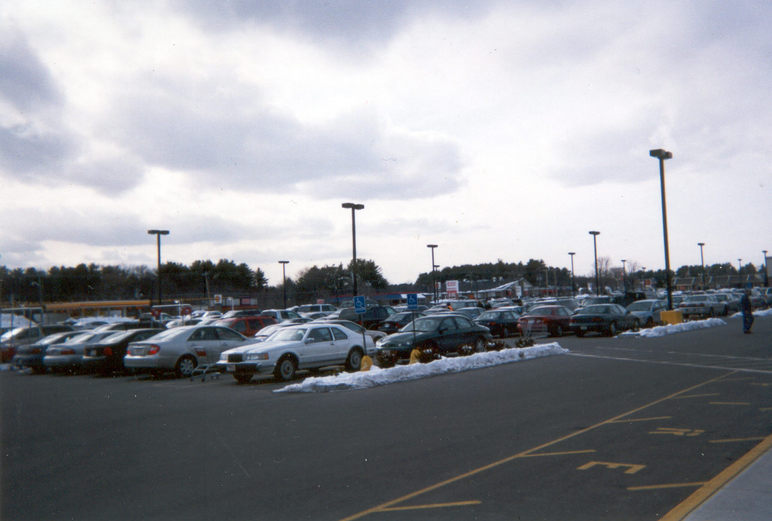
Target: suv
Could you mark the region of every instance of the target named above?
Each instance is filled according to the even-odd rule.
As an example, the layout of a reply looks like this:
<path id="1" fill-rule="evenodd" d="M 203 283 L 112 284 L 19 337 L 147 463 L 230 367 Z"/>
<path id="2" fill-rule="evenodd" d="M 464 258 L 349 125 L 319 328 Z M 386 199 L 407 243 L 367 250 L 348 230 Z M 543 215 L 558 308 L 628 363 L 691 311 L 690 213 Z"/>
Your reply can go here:
<path id="1" fill-rule="evenodd" d="M 215 325 L 228 327 L 240 333 L 245 336 L 250 337 L 254 336 L 257 332 L 266 326 L 277 323 L 277 320 L 273 316 L 263 315 L 253 316 L 244 317 L 242 316 L 222 319 L 215 322 Z"/>

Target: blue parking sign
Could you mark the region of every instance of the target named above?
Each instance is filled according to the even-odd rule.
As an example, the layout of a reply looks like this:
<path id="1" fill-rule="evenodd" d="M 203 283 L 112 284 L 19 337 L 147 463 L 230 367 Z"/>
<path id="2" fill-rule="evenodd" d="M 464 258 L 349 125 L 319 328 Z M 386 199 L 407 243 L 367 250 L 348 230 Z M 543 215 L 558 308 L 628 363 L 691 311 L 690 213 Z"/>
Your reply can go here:
<path id="1" fill-rule="evenodd" d="M 360 314 L 364 314 L 366 311 L 366 304 L 364 296 L 354 296 L 354 303 L 355 313 Z"/>
<path id="2" fill-rule="evenodd" d="M 411 311 L 413 311 L 417 310 L 418 306 L 418 295 L 414 293 L 412 294 L 407 294 L 407 309 Z"/>

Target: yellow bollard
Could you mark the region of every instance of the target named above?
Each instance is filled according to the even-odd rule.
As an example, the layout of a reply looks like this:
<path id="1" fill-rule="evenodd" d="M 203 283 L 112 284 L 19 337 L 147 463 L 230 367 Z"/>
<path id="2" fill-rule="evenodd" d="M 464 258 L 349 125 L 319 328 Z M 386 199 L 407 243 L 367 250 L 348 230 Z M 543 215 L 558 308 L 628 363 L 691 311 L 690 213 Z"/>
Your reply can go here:
<path id="1" fill-rule="evenodd" d="M 362 358 L 360 366 L 360 371 L 369 371 L 373 365 L 373 361 L 371 357 L 370 357 L 366 355 Z"/>
<path id="2" fill-rule="evenodd" d="M 679 310 L 675 310 L 671 311 L 661 311 L 660 316 L 662 322 L 667 325 L 674 324 L 678 324 L 683 323 L 683 313 Z"/>
<path id="3" fill-rule="evenodd" d="M 420 363 L 420 359 L 421 353 L 418 349 L 413 349 L 410 354 L 410 358 L 409 363 L 410 364 Z"/>

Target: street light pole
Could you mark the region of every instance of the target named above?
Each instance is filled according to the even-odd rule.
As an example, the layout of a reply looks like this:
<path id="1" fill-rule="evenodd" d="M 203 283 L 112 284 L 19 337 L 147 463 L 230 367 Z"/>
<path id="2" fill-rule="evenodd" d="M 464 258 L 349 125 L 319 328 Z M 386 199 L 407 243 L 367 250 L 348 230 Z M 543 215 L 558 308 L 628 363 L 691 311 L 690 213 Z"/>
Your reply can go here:
<path id="1" fill-rule="evenodd" d="M 704 242 L 701 242 L 697 243 L 700 248 L 701 265 L 702 281 L 702 290 L 705 290 L 705 272 L 704 263 L 703 248 L 705 244 Z"/>
<path id="2" fill-rule="evenodd" d="M 283 287 L 283 305 L 285 310 L 287 308 L 287 304 L 286 281 L 286 270 L 285 272 L 286 265 L 290 262 L 287 260 L 280 260 L 279 263 L 282 264 Z"/>
<path id="3" fill-rule="evenodd" d="M 353 297 L 358 295 L 357 289 L 356 268 L 356 236 L 355 215 L 355 211 L 364 209 L 364 205 L 360 204 L 347 202 L 348 203 L 342 203 L 342 208 L 347 209 L 351 209 L 352 223 L 352 231 L 353 259 L 351 273 L 352 271 Z"/>
<path id="4" fill-rule="evenodd" d="M 161 235 L 169 235 L 169 230 L 165 230 L 151 229 L 146 232 L 151 235 L 156 235 L 157 239 L 157 272 L 158 294 L 158 304 L 160 305 L 162 302 L 161 275 Z"/>
<path id="5" fill-rule="evenodd" d="M 597 246 L 596 239 L 600 232 L 598 231 L 589 231 L 589 234 L 593 235 L 594 253 L 595 272 L 596 286 L 596 296 L 600 296 L 600 288 L 598 267 L 597 258 Z"/>
<path id="6" fill-rule="evenodd" d="M 661 193 L 661 200 L 663 224 L 663 231 L 666 271 L 666 281 L 668 300 L 668 310 L 673 311 L 672 292 L 672 280 L 670 268 L 669 246 L 667 220 L 666 199 L 665 178 L 664 161 L 672 158 L 672 153 L 663 149 L 655 149 L 649 151 L 651 157 L 657 158 L 659 162 Z"/>
<path id="7" fill-rule="evenodd" d="M 428 244 L 427 247 L 431 249 L 432 267 L 431 275 L 433 294 L 433 300 L 435 304 L 437 300 L 436 286 L 435 263 L 435 255 L 434 257 L 435 249 L 439 246 L 436 244 Z"/>
<path id="8" fill-rule="evenodd" d="M 622 282 L 623 282 L 623 290 L 626 294 L 626 273 L 625 271 L 626 259 L 621 259 L 621 261 L 623 265 Z"/>
<path id="9" fill-rule="evenodd" d="M 768 269 L 767 262 L 767 250 L 762 250 L 762 252 L 764 256 L 764 274 L 763 278 L 765 287 L 769 287 Z"/>
<path id="10" fill-rule="evenodd" d="M 571 258 L 571 287 L 572 293 L 571 291 L 572 299 L 575 295 L 575 291 L 574 272 L 574 258 L 575 252 L 568 252 Z"/>

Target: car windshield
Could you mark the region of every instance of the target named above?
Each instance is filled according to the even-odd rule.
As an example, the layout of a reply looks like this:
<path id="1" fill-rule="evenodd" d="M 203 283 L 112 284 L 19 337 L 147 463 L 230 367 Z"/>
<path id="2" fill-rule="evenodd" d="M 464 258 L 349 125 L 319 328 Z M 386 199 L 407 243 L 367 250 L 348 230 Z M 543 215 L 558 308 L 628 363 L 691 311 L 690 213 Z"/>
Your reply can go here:
<path id="1" fill-rule="evenodd" d="M 445 318 L 443 317 L 438 317 L 425 317 L 419 318 L 409 323 L 403 327 L 401 331 L 413 331 L 413 324 L 415 324 L 415 330 L 417 331 L 430 332 L 436 330 L 439 326 L 440 322 Z"/>
<path id="2" fill-rule="evenodd" d="M 67 339 L 64 343 L 82 343 L 87 341 L 91 339 L 97 335 L 96 333 L 92 332 L 85 332 L 74 336 Z"/>
<path id="3" fill-rule="evenodd" d="M 647 302 L 635 302 L 631 304 L 626 308 L 630 311 L 648 311 L 651 307 L 651 303 Z"/>
<path id="4" fill-rule="evenodd" d="M 551 315 L 555 314 L 555 309 L 550 307 L 536 307 L 526 313 L 529 315 Z"/>
<path id="5" fill-rule="evenodd" d="M 303 339 L 307 330 L 306 328 L 287 328 L 279 331 L 274 335 L 272 336 L 272 340 L 281 341 L 299 341 Z"/>
<path id="6" fill-rule="evenodd" d="M 478 318 L 478 320 L 492 320 L 500 318 L 504 315 L 503 313 L 496 311 L 488 311 L 481 313 Z"/>
<path id="7" fill-rule="evenodd" d="M 709 300 L 707 297 L 703 296 L 690 296 L 685 299 L 685 302 L 705 302 Z"/>

